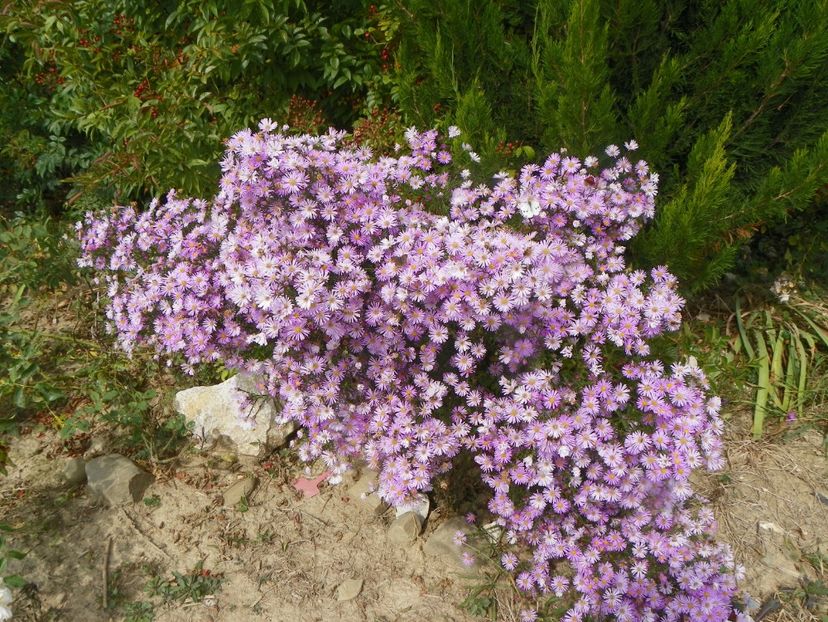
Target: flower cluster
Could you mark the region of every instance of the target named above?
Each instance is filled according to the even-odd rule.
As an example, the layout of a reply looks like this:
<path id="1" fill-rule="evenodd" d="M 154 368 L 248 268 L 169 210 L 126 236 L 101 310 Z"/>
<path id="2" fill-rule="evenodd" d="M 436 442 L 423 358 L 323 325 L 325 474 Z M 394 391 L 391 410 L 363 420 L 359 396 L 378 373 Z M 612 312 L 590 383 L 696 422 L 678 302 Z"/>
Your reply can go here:
<path id="1" fill-rule="evenodd" d="M 169 195 L 142 212 L 122 207 L 79 223 L 84 265 L 104 273 L 111 302 L 108 315 L 126 352 L 147 343 L 163 356 L 182 359 L 186 369 L 213 359 L 264 378 L 264 389 L 281 404 L 281 417 L 302 426 L 301 458 L 324 461 L 339 474 L 356 458 L 379 470 L 378 492 L 396 506 L 427 490 L 460 451 L 471 452 L 492 494 L 488 509 L 516 549 L 502 560 L 528 595 L 554 594 L 572 604 L 564 619 L 727 621 L 736 591 L 736 568 L 727 548 L 712 539 L 715 523 L 709 510 L 695 508 L 688 477 L 694 467 L 718 468 L 721 463 L 719 400 L 707 396 L 705 378 L 696 365 L 665 365 L 649 355 L 650 338 L 679 326 L 682 303 L 674 277 L 661 267 L 646 273 L 625 268 L 623 245 L 653 213 L 658 177 L 613 146 L 606 150 L 612 164 L 601 170 L 598 159 L 553 154 L 541 165 L 526 165 L 517 176 L 500 173 L 491 184 L 474 182 L 468 169 L 457 172 L 452 160 L 475 155 L 441 142 L 436 131 L 406 133 L 408 147 L 391 157 L 375 157 L 368 149 L 345 146 L 342 134 L 288 136 L 266 118 L 257 132 L 241 131 L 228 142 L 219 193 L 210 202 Z"/>

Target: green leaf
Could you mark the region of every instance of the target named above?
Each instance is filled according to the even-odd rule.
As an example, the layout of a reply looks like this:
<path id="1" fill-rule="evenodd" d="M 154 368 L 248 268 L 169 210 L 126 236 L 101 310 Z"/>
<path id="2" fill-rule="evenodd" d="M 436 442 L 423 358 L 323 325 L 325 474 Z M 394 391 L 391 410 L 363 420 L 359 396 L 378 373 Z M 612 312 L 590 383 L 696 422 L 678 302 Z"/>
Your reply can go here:
<path id="1" fill-rule="evenodd" d="M 755 359 L 755 352 L 749 340 L 742 319 L 739 299 L 737 296 L 735 303 L 735 316 L 738 330 L 741 338 L 741 342 L 750 360 Z"/>
<path id="2" fill-rule="evenodd" d="M 798 353 L 799 375 L 797 390 L 797 413 L 801 415 L 803 411 L 804 405 L 805 394 L 807 383 L 808 368 L 809 362 L 807 354 L 798 334 L 795 334 L 794 343 Z"/>
<path id="3" fill-rule="evenodd" d="M 28 583 L 20 576 L 15 574 L 4 577 L 4 583 L 8 586 L 12 588 L 19 589 L 24 587 Z"/>
<path id="4" fill-rule="evenodd" d="M 782 409 L 782 401 L 777 392 L 778 384 L 783 377 L 782 359 L 784 348 L 784 340 L 783 331 L 780 329 L 778 336 L 776 336 L 773 346 L 770 374 L 771 373 L 768 383 L 770 395 L 776 407 Z"/>
<path id="5" fill-rule="evenodd" d="M 759 368 L 757 385 L 758 387 L 756 396 L 752 432 L 754 439 L 759 439 L 762 435 L 765 416 L 769 393 L 770 365 L 768 353 L 764 337 L 760 331 L 755 332 L 757 341 L 759 357 L 758 362 Z"/>
<path id="6" fill-rule="evenodd" d="M 826 347 L 828 347 L 828 333 L 819 326 L 805 313 L 794 307 L 794 309 L 809 325 L 821 340 Z"/>
<path id="7" fill-rule="evenodd" d="M 784 384 L 784 389 L 781 408 L 784 412 L 788 412 L 791 407 L 792 397 L 794 390 L 794 378 L 796 373 L 797 363 L 797 351 L 794 340 L 793 334 L 792 338 L 788 345 L 788 353 Z"/>
<path id="8" fill-rule="evenodd" d="M 27 400 L 25 392 L 24 387 L 19 387 L 15 390 L 14 395 L 13 402 L 16 407 L 22 410 L 27 406 Z"/>

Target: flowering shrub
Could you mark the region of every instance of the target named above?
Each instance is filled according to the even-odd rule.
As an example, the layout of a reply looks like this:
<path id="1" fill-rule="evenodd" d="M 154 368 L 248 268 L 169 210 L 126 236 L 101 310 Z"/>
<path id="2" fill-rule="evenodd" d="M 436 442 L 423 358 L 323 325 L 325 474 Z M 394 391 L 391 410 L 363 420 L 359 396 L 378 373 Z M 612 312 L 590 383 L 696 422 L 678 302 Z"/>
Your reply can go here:
<path id="1" fill-rule="evenodd" d="M 126 352 L 144 343 L 189 368 L 212 359 L 263 377 L 263 389 L 281 404 L 281 418 L 301 424 L 300 456 L 306 460 L 323 459 L 339 476 L 355 458 L 379 470 L 378 493 L 396 506 L 429 489 L 435 475 L 447 471 L 460 451 L 470 451 L 492 493 L 489 509 L 516 548 L 501 560 L 527 595 L 554 594 L 570 603 L 565 619 L 725 621 L 732 614 L 737 572 L 728 549 L 711 538 L 716 525 L 709 509 L 692 509 L 691 469 L 721 466 L 719 400 L 706 394 L 706 380 L 696 365 L 666 365 L 650 356 L 648 339 L 679 326 L 682 303 L 674 277 L 661 267 L 648 274 L 625 269 L 623 246 L 653 213 L 658 179 L 642 161 L 634 164 L 614 146 L 607 149 L 612 165 L 600 170 L 597 159 L 553 154 L 540 166 L 526 165 L 517 178 L 502 172 L 492 185 L 474 183 L 468 170 L 454 174 L 453 157 L 472 157 L 439 142 L 437 132 L 407 132 L 408 149 L 386 158 L 343 145 L 344 134 L 286 136 L 266 118 L 256 132 L 242 131 L 229 140 L 219 193 L 210 202 L 169 195 L 142 212 L 120 207 L 105 215 L 89 214 L 79 226 L 85 265 L 104 273 L 111 302 L 108 315 Z"/>

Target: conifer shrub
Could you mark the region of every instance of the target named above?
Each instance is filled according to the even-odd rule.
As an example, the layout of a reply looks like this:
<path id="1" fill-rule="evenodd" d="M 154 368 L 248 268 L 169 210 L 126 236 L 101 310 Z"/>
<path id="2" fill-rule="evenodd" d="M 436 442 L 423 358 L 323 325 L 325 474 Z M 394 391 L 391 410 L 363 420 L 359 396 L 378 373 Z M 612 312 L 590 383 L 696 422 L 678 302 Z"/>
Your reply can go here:
<path id="1" fill-rule="evenodd" d="M 694 469 L 722 467 L 720 405 L 697 364 L 664 362 L 651 354 L 652 339 L 679 326 L 682 304 L 675 277 L 661 266 L 648 273 L 626 268 L 623 249 L 653 215 L 658 178 L 643 160 L 633 160 L 634 143 L 609 147 L 603 168 L 598 158 L 553 153 L 541 163 L 488 179 L 477 171 L 478 153 L 442 140 L 436 131 L 406 133 L 407 147 L 379 158 L 332 129 L 329 134 L 290 136 L 266 118 L 258 130 L 234 134 L 222 159 L 219 192 L 210 200 L 185 198 L 173 192 L 141 211 L 128 206 L 88 215 L 78 226 L 84 266 L 95 270 L 109 293 L 108 317 L 124 350 L 147 346 L 190 371 L 212 360 L 262 377 L 262 389 L 279 403 L 281 419 L 299 424 L 298 453 L 304 460 L 323 460 L 338 478 L 358 458 L 379 471 L 378 493 L 395 506 L 431 489 L 435 476 L 449 471 L 459 455 L 471 456 L 491 494 L 487 509 L 513 548 L 500 561 L 527 597 L 554 596 L 566 607 L 565 620 L 749 620 L 734 607 L 738 569 L 727 546 L 714 541 L 715 517 L 694 495 L 688 479 Z"/>
<path id="2" fill-rule="evenodd" d="M 724 2 L 680 2 L 580 0 L 540 0 L 530 3 L 405 0 L 386 9 L 404 14 L 398 34 L 396 88 L 400 109 L 408 121 L 424 127 L 456 122 L 480 148 L 483 161 L 503 162 L 496 146 L 507 140 L 547 152 L 562 146 L 578 157 L 631 136 L 640 143 L 642 156 L 662 175 L 662 206 L 656 219 L 632 244 L 634 262 L 642 266 L 668 265 L 691 293 L 709 287 L 734 265 L 745 242 L 756 233 L 805 211 L 828 180 L 828 112 L 823 97 L 828 90 L 828 5 L 823 2 L 732 0 Z"/>

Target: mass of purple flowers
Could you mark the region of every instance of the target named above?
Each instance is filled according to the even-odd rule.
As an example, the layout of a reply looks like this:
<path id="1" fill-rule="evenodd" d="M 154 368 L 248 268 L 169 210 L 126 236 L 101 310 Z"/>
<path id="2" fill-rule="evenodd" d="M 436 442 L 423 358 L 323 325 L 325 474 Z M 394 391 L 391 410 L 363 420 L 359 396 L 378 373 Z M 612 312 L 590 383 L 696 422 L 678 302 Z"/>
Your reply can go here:
<path id="1" fill-rule="evenodd" d="M 83 253 L 81 264 L 99 270 L 108 286 L 110 320 L 125 351 L 145 343 L 189 369 L 211 360 L 264 378 L 264 390 L 279 402 L 282 418 L 301 425 L 299 452 L 304 460 L 323 459 L 337 475 L 358 459 L 379 471 L 378 493 L 395 506 L 431 489 L 435 476 L 446 472 L 459 452 L 470 452 L 492 492 L 488 508 L 514 548 L 501 561 L 528 597 L 555 594 L 570 605 L 562 620 L 715 621 L 750 619 L 733 608 L 739 572 L 727 547 L 714 541 L 715 517 L 694 498 L 688 478 L 694 468 L 716 469 L 722 466 L 720 400 L 707 395 L 706 377 L 693 362 L 668 366 L 651 356 L 648 341 L 678 326 L 683 302 L 668 270 L 630 271 L 623 260 L 624 245 L 653 214 L 658 177 L 613 146 L 606 150 L 612 164 L 601 170 L 597 159 L 551 154 L 542 165 L 525 165 L 518 175 L 496 174 L 493 183 L 476 183 L 453 159 L 475 155 L 441 143 L 436 131 L 407 131 L 408 147 L 389 157 L 374 157 L 369 150 L 347 145 L 344 134 L 288 136 L 267 119 L 255 131 L 241 131 L 228 141 L 219 193 L 210 201 L 180 198 L 173 192 L 144 211 L 122 206 L 106 214 L 89 214 L 79 227 Z"/>

